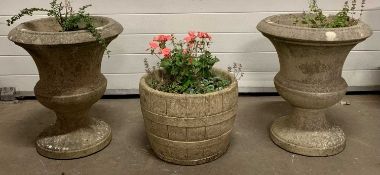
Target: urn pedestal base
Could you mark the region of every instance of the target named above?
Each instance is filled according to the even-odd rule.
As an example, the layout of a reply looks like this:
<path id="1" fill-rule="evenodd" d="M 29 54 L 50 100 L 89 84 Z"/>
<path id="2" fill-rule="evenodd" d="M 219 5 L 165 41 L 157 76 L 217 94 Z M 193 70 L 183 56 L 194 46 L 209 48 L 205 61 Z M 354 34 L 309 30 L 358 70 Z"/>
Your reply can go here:
<path id="1" fill-rule="evenodd" d="M 329 156 L 337 154 L 343 151 L 345 147 L 345 136 L 343 132 L 339 126 L 332 125 L 326 128 L 315 130 L 305 130 L 301 128 L 294 127 L 294 126 L 291 122 L 291 116 L 284 116 L 274 121 L 270 129 L 270 134 L 271 138 L 275 144 L 284 149 L 290 152 L 308 156 Z"/>
<path id="2" fill-rule="evenodd" d="M 78 158 L 90 155 L 99 151 L 106 147 L 110 143 L 111 139 L 111 130 L 110 126 L 106 123 L 102 121 L 92 118 L 90 118 L 87 126 L 78 128 L 75 130 L 68 132 L 63 132 L 55 125 L 49 126 L 51 127 L 45 129 L 38 137 L 36 142 L 36 146 L 37 152 L 43 156 L 50 158 L 57 159 L 71 159 Z"/>

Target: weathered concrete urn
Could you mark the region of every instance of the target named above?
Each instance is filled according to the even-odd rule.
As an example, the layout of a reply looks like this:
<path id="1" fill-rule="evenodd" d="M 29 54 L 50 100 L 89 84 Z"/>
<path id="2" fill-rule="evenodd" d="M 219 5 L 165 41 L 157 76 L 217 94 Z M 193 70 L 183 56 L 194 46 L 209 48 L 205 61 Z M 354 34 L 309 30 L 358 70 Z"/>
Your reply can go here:
<path id="1" fill-rule="evenodd" d="M 229 146 L 231 134 L 237 110 L 237 102 L 238 92 L 236 78 L 225 71 L 214 69 L 217 74 L 228 79 L 232 82 L 228 87 L 220 91 L 204 94 L 175 94 L 158 91 L 153 89 L 146 84 L 147 75 L 141 78 L 139 87 L 141 108 L 143 115 L 147 135 L 152 148 L 156 155 L 163 160 L 173 163 L 183 165 L 194 165 L 206 163 L 214 160 L 218 158 L 226 152 Z"/>
<path id="2" fill-rule="evenodd" d="M 107 123 L 88 116 L 89 108 L 101 98 L 105 91 L 107 83 L 107 80 L 101 72 L 101 62 L 105 49 L 92 37 L 90 33 L 84 30 L 65 32 L 59 32 L 60 28 L 59 24 L 52 18 L 44 18 L 27 22 L 19 25 L 9 32 L 8 38 L 12 41 L 26 50 L 33 58 L 38 68 L 40 80 L 37 83 L 34 90 L 37 100 L 43 105 L 55 112 L 57 117 L 56 123 L 43 131 L 37 139 L 36 146 L 38 153 L 49 158 L 60 159 L 68 159 L 77 158 L 89 155 L 102 149 L 110 143 L 111 139 L 111 128 Z M 120 24 L 112 19 L 104 17 L 93 17 L 94 23 L 98 31 L 106 41 L 107 45 L 121 33 L 123 28 Z"/>
<path id="3" fill-rule="evenodd" d="M 279 58 L 280 66 L 280 70 L 277 74 L 274 79 L 275 86 L 279 94 L 293 106 L 293 111 L 288 115 L 275 120 L 270 129 L 270 135 L 275 144 L 286 150 L 291 152 L 309 156 L 327 156 L 336 154 L 342 151 L 345 147 L 345 135 L 341 128 L 329 121 L 325 114 L 326 109 L 340 101 L 346 92 L 347 84 L 342 77 L 342 68 L 346 58 L 352 48 L 357 44 L 363 41 L 372 34 L 370 27 L 361 22 L 354 26 L 341 28 L 311 28 L 292 25 L 297 14 L 288 14 L 271 16 L 263 20 L 258 24 L 257 29 L 272 42 L 276 49 Z"/>

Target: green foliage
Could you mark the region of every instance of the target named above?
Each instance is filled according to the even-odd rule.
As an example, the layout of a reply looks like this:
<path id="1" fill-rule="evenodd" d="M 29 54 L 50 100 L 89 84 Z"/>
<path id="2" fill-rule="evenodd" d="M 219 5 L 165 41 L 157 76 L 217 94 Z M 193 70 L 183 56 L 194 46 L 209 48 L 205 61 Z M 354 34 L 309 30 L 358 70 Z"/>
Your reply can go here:
<path id="1" fill-rule="evenodd" d="M 163 83 L 158 80 L 154 79 L 149 79 L 148 84 L 153 88 L 160 91 L 172 93 L 187 94 L 203 94 L 221 90 L 228 86 L 230 83 L 230 81 L 217 76 L 211 75 L 213 76 L 207 77 L 206 77 L 197 81 L 192 80 L 194 81 L 189 80 L 184 83 L 181 83 L 177 81 L 175 81 Z"/>
<path id="2" fill-rule="evenodd" d="M 58 3 L 57 0 L 53 0 L 50 4 L 51 8 L 50 9 L 38 8 L 26 8 L 20 11 L 20 13 L 14 16 L 7 20 L 7 25 L 9 26 L 22 17 L 26 15 L 32 16 L 34 12 L 40 11 L 41 12 L 46 12 L 48 16 L 54 17 L 58 23 L 61 27 L 61 31 L 67 31 L 86 30 L 91 33 L 98 43 L 102 45 L 106 50 L 108 57 L 110 52 L 107 48 L 106 42 L 104 38 L 102 38 L 100 33 L 96 29 L 91 18 L 90 14 L 85 11 L 85 10 L 92 5 L 86 5 L 79 8 L 78 12 L 74 12 L 71 6 L 70 1 L 66 0 L 64 4 L 62 2 Z"/>
<path id="3" fill-rule="evenodd" d="M 345 1 L 343 9 L 339 11 L 336 15 L 331 16 L 327 16 L 323 13 L 322 9 L 319 8 L 317 4 L 317 0 L 310 0 L 309 5 L 309 12 L 304 12 L 300 21 L 297 17 L 294 23 L 295 24 L 299 23 L 299 21 L 311 28 L 333 28 L 348 27 L 357 24 L 357 23 L 362 15 L 363 9 L 365 5 L 365 0 L 362 0 L 360 14 L 359 19 L 355 19 L 354 17 L 356 13 L 355 11 L 356 9 L 357 4 L 356 0 L 351 0 L 351 8 L 348 1 Z M 350 18 L 350 14 L 352 15 Z"/>
<path id="4" fill-rule="evenodd" d="M 155 66 L 151 69 L 146 59 L 145 62 L 146 71 L 151 75 L 147 82 L 154 89 L 170 93 L 202 94 L 217 91 L 227 87 L 230 83 L 230 81 L 224 78 L 218 76 L 213 73 L 212 68 L 219 59 L 214 56 L 207 50 L 210 44 L 211 37 L 207 33 L 199 32 L 197 37 L 193 32 L 189 32 L 189 36 L 185 38 L 186 42 L 182 41 L 178 41 L 171 35 L 159 35 L 150 43 L 151 47 L 150 50 L 152 54 L 157 56 L 160 60 L 157 66 Z M 168 43 L 172 45 L 171 49 L 167 48 Z M 170 53 L 164 52 L 170 49 Z"/>

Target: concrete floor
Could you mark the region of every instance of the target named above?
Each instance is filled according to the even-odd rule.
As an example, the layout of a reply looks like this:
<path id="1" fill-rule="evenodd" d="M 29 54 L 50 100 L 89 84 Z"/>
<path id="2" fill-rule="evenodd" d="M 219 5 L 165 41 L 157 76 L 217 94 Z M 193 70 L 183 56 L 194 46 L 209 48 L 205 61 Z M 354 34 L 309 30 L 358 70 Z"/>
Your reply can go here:
<path id="1" fill-rule="evenodd" d="M 216 161 L 207 164 L 195 166 L 179 166 L 163 162 L 153 155 L 145 135 L 143 122 L 138 99 L 104 99 L 95 104 L 90 114 L 109 123 L 113 130 L 113 139 L 110 145 L 103 150 L 90 156 L 74 160 L 52 160 L 41 156 L 35 151 L 34 140 L 38 134 L 54 120 L 54 113 L 45 108 L 35 100 L 21 101 L 17 104 L 0 104 L 0 175 L 21 174 L 35 174 L 74 175 L 78 174 L 91 175 L 119 174 L 138 175 L 152 174 L 161 175 L 189 174 L 194 175 L 202 174 L 213 175 L 238 175 L 259 174 L 268 175 L 272 174 L 291 175 L 323 174 L 346 175 L 371 175 L 380 174 L 380 95 L 368 95 L 366 96 L 346 96 L 344 100 L 350 101 L 351 105 L 336 105 L 327 112 L 332 121 L 339 124 L 345 132 L 347 137 L 347 145 L 345 150 L 336 156 L 328 157 L 307 157 L 294 154 L 285 151 L 273 144 L 268 135 L 268 128 L 274 119 L 290 112 L 290 106 L 279 97 L 255 97 L 243 96 L 239 98 L 239 111 L 234 130 L 231 146 L 227 153 Z"/>

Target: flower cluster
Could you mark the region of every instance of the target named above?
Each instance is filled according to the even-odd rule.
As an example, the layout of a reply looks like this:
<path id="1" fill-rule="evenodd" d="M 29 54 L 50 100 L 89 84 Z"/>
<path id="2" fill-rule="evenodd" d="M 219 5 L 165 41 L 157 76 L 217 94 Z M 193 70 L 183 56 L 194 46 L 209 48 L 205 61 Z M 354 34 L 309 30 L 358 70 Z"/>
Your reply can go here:
<path id="1" fill-rule="evenodd" d="M 212 38 L 208 33 L 204 32 L 194 32 L 190 31 L 192 32 L 188 32 L 188 35 L 184 37 L 183 41 L 180 41 L 176 43 L 175 39 L 177 39 L 172 35 L 161 35 L 155 36 L 151 42 L 149 42 L 149 50 L 150 48 L 152 54 L 160 54 L 165 58 L 169 58 L 171 55 L 172 48 L 166 47 L 167 46 L 167 42 L 171 42 L 174 47 L 178 47 L 179 46 L 182 51 L 182 54 L 191 54 L 191 52 L 202 51 L 206 49 L 209 45 Z"/>
<path id="2" fill-rule="evenodd" d="M 197 37 L 200 38 L 207 39 L 211 40 L 211 36 L 208 33 L 204 32 L 198 32 L 197 36 L 195 33 L 196 32 L 189 32 L 187 36 L 184 39 L 184 41 L 188 43 L 192 43 L 195 42 Z"/>
<path id="3" fill-rule="evenodd" d="M 212 38 L 207 32 L 190 32 L 181 40 L 177 40 L 174 35 L 159 35 L 153 38 L 153 40 L 149 42 L 149 46 L 148 50 L 159 59 L 159 66 L 165 75 L 165 80 L 156 80 L 156 82 L 151 84 L 153 88 L 167 92 L 178 93 L 205 93 L 214 91 L 223 88 L 229 84 L 229 82 L 213 75 L 211 69 L 214 64 L 219 61 L 216 57 L 212 56 L 211 52 L 208 51 Z"/>
<path id="4" fill-rule="evenodd" d="M 173 38 L 173 36 L 169 35 L 159 35 L 155 37 L 152 39 L 154 40 L 149 43 L 150 47 L 150 50 L 151 48 L 153 53 L 157 48 L 161 50 L 158 51 L 166 58 L 170 56 L 171 49 L 164 46 L 166 46 L 166 42 L 172 40 Z"/>

